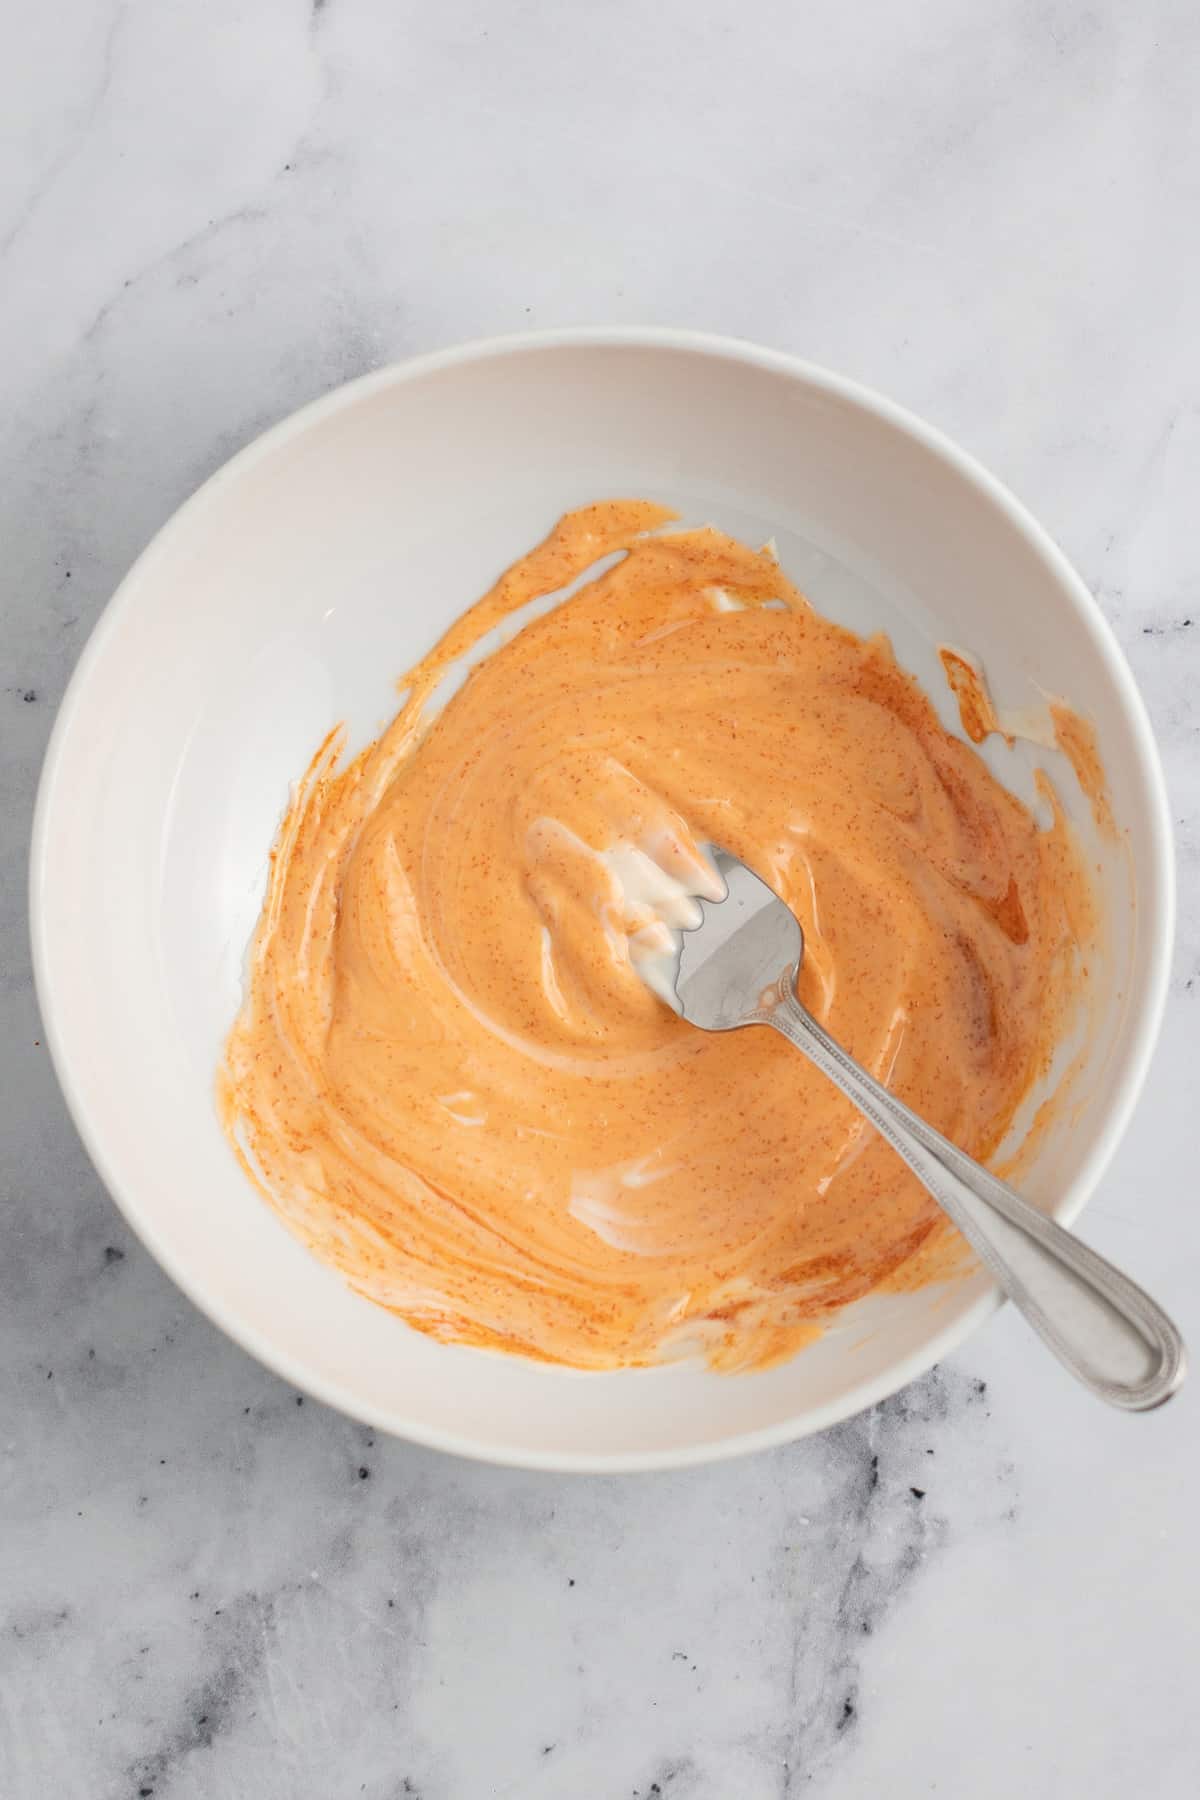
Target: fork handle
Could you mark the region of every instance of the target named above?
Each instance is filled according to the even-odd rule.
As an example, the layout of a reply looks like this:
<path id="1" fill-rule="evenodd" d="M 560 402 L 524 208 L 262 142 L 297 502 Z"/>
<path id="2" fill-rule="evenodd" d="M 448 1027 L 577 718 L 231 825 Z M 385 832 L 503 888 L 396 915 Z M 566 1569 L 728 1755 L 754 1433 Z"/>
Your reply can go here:
<path id="1" fill-rule="evenodd" d="M 1149 1410 L 1163 1403 L 1180 1386 L 1186 1366 L 1182 1337 L 1169 1317 L 1140 1287 L 946 1139 L 884 1088 L 841 1048 L 795 997 L 791 973 L 780 981 L 778 996 L 752 1015 L 752 1021 L 771 1025 L 804 1053 L 851 1100 L 914 1173 L 972 1246 L 988 1270 L 1065 1367 L 1086 1387 L 1110 1404 L 1131 1411 Z"/>

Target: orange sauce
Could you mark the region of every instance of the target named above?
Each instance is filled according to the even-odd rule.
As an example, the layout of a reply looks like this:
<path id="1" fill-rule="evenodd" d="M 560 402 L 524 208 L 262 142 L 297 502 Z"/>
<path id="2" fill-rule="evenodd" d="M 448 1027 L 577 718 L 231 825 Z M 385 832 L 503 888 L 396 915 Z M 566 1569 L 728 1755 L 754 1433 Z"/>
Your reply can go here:
<path id="1" fill-rule="evenodd" d="M 1058 749 L 1067 758 L 1091 810 L 1096 827 L 1102 837 L 1113 839 L 1118 836 L 1108 791 L 1107 778 L 1093 725 L 1061 700 L 1050 700 L 1044 716 L 1027 712 L 1003 720 L 995 705 L 985 675 L 976 662 L 944 644 L 937 649 L 946 677 L 957 701 L 962 729 L 974 744 L 980 744 L 992 733 L 997 733 L 1012 748 L 1019 736 Z"/>
<path id="2" fill-rule="evenodd" d="M 983 672 L 973 661 L 947 646 L 939 646 L 938 653 L 948 682 L 957 700 L 963 730 L 971 741 L 978 746 L 992 731 L 1003 735 L 1011 748 L 1014 739 L 1001 725 Z"/>
<path id="3" fill-rule="evenodd" d="M 1110 839 L 1116 838 L 1117 831 L 1108 792 L 1106 776 L 1100 756 L 1094 726 L 1062 702 L 1053 701 L 1049 708 L 1056 744 L 1071 764 L 1082 791 L 1090 804 L 1095 824 L 1101 835 Z"/>
<path id="4" fill-rule="evenodd" d="M 793 906 L 806 932 L 801 998 L 856 1057 L 971 1154 L 988 1156 L 1071 1023 L 1078 998 L 1080 945 L 1092 918 L 1089 884 L 1060 809 L 1047 830 L 939 720 L 882 636 L 864 640 L 816 614 L 772 559 L 711 529 L 661 532 L 669 513 L 646 502 L 605 502 L 568 515 L 403 678 L 408 698 L 383 736 L 346 763 L 337 731 L 320 747 L 283 821 L 243 1002 L 218 1078 L 222 1118 L 249 1171 L 288 1224 L 362 1292 L 433 1336 L 594 1370 L 643 1365 L 699 1350 L 718 1369 L 764 1368 L 802 1346 L 847 1301 L 942 1274 L 954 1235 L 931 1200 L 849 1104 L 783 1040 L 764 1030 L 709 1036 L 683 1023 L 644 987 L 628 951 L 641 920 L 612 871 L 630 846 L 683 869 L 713 840 L 753 865 Z M 447 668 L 528 600 L 564 587 L 610 551 L 621 559 L 479 663 L 439 713 L 428 704 Z"/>

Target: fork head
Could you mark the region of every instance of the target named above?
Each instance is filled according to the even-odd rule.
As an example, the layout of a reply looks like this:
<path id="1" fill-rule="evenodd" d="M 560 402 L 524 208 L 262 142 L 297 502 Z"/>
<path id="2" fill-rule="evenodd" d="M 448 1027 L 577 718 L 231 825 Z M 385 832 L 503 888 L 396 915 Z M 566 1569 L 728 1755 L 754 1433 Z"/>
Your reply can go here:
<path id="1" fill-rule="evenodd" d="M 708 854 L 725 887 L 723 899 L 698 898 L 701 922 L 678 933 L 672 980 L 668 982 L 683 1018 L 707 1031 L 735 1029 L 774 1004 L 782 990 L 793 991 L 803 953 L 803 930 L 791 910 L 761 879 L 732 854 L 711 845 Z"/>

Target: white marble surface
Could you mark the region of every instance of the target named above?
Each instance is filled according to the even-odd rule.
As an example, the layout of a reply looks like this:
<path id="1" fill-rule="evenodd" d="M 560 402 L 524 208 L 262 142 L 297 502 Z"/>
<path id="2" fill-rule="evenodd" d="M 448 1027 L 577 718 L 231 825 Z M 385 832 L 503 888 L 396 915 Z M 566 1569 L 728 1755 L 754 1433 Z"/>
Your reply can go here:
<path id="1" fill-rule="evenodd" d="M 791 348 L 880 386 L 961 438 L 1033 504 L 1097 590 L 1141 681 L 1163 746 L 1178 827 L 1182 911 L 1169 1016 L 1147 1095 L 1085 1230 L 1157 1290 L 1200 1341 L 1196 1069 L 1200 1015 L 1200 333 L 1199 16 L 1191 0 L 888 2 L 479 0 L 63 0 L 9 11 L 0 66 L 0 478 L 3 1220 L 0 1248 L 0 1792 L 9 1800 L 241 1799 L 767 1800 L 776 1796 L 1186 1800 L 1200 1788 L 1197 1384 L 1158 1416 L 1112 1417 L 1072 1389 L 1007 1313 L 933 1378 L 824 1439 L 731 1466 L 670 1477 L 556 1480 L 462 1465 L 367 1433 L 282 1387 L 198 1317 L 128 1235 L 69 1127 L 42 1044 L 25 947 L 24 860 L 34 782 L 55 705 L 96 615 L 134 554 L 194 484 L 262 426 L 343 378 L 420 348 L 528 325 L 639 320 L 711 327 Z"/>

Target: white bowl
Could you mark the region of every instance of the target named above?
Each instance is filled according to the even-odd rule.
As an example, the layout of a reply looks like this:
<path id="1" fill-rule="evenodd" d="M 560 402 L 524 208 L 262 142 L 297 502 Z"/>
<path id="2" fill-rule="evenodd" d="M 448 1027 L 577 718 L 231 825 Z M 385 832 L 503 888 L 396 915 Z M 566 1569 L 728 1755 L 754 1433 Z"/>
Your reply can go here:
<path id="1" fill-rule="evenodd" d="M 613 494 L 651 497 L 742 535 L 775 536 L 785 565 L 821 608 L 860 628 L 884 627 L 952 724 L 957 720 L 931 646 L 942 638 L 981 656 L 1002 706 L 1060 693 L 1097 723 L 1125 847 L 1101 859 L 1112 935 L 1112 997 L 1070 1116 L 1042 1145 L 1025 1188 L 1067 1222 L 1079 1212 L 1118 1142 L 1146 1073 L 1164 999 L 1173 913 L 1171 836 L 1157 751 L 1133 680 L 1096 605 L 1048 537 L 1004 489 L 940 435 L 875 395 L 781 354 L 682 332 L 553 333 L 469 346 L 380 371 L 304 409 L 240 453 L 180 510 L 136 564 L 98 623 L 62 705 L 42 775 L 32 857 L 32 919 L 38 990 L 56 1067 L 82 1139 L 131 1226 L 186 1293 L 239 1343 L 294 1384 L 383 1430 L 484 1459 L 556 1469 L 627 1469 L 686 1464 L 780 1442 L 822 1429 L 891 1394 L 960 1343 L 995 1307 L 999 1295 L 984 1276 L 853 1307 L 819 1344 L 769 1372 L 728 1378 L 694 1365 L 608 1375 L 582 1374 L 433 1342 L 356 1295 L 291 1237 L 242 1176 L 215 1117 L 212 1077 L 238 1000 L 243 953 L 259 909 L 269 848 L 291 782 L 331 723 L 345 717 L 359 739 L 375 732 L 395 707 L 394 678 L 566 508 Z M 988 749 L 1003 778 L 1028 793 L 1035 753 Z M 1045 758 L 1085 834 L 1091 821 L 1069 769 Z"/>

